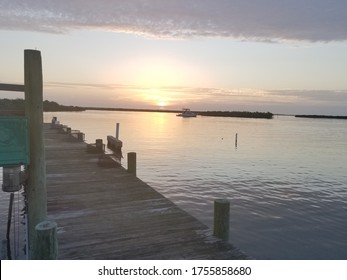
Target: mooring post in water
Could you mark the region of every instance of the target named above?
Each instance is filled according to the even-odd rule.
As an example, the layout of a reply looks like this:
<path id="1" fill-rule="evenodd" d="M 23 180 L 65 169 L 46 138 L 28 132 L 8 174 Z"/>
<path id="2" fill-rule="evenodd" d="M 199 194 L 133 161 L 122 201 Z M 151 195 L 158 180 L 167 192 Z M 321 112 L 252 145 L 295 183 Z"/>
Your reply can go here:
<path id="1" fill-rule="evenodd" d="M 36 239 L 35 226 L 46 219 L 47 215 L 47 202 L 46 179 L 46 172 L 44 146 L 43 129 L 43 88 L 42 65 L 41 55 L 40 51 L 34 50 L 24 50 L 24 54 L 25 104 L 25 113 L 28 123 L 28 135 L 30 146 L 30 163 L 27 168 L 28 172 L 27 190 L 28 210 L 28 258 L 32 260 L 37 243 L 41 241 Z"/>
<path id="2" fill-rule="evenodd" d="M 116 124 L 116 140 L 119 140 L 119 125 L 121 124 L 117 123 Z"/>
<path id="3" fill-rule="evenodd" d="M 220 238 L 227 241 L 229 238 L 229 230 L 230 208 L 230 203 L 228 200 L 224 199 L 216 199 L 214 202 L 214 230 L 213 234 L 218 238 Z"/>
<path id="4" fill-rule="evenodd" d="M 130 152 L 127 154 L 128 168 L 128 172 L 136 176 L 136 153 L 134 152 Z"/>
<path id="5" fill-rule="evenodd" d="M 236 132 L 235 139 L 235 146 L 237 149 L 238 139 L 238 135 Z"/>
<path id="6" fill-rule="evenodd" d="M 41 241 L 36 243 L 35 254 L 32 259 L 39 260 L 56 260 L 58 256 L 57 233 L 57 225 L 55 222 L 49 221 L 45 221 L 40 223 L 35 227 L 37 239 Z"/>

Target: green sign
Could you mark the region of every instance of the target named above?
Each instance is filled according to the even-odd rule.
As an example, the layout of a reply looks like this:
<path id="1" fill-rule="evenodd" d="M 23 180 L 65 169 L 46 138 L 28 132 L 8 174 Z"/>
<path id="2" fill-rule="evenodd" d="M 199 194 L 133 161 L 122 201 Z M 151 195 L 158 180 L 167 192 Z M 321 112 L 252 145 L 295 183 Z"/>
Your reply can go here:
<path id="1" fill-rule="evenodd" d="M 27 119 L 24 117 L 0 117 L 0 166 L 13 165 L 25 165 L 29 164 L 29 157 L 28 134 Z"/>

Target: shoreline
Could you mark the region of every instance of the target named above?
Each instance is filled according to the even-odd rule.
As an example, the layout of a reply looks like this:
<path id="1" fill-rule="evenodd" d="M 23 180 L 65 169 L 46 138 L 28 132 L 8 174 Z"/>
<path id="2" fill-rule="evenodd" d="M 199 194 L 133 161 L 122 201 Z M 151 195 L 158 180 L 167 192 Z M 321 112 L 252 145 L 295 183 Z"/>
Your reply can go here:
<path id="1" fill-rule="evenodd" d="M 253 118 L 257 118 L 272 119 L 274 114 L 269 112 L 259 112 L 239 111 L 194 111 L 197 115 L 211 117 L 230 117 Z M 157 109 L 144 109 L 122 108 L 111 108 L 91 107 L 80 107 L 86 110 L 114 111 L 118 111 L 147 112 L 170 113 L 180 113 L 183 111 L 181 110 L 169 110 L 161 109 L 163 110 Z"/>
<path id="2" fill-rule="evenodd" d="M 246 111 L 203 111 L 193 110 L 197 115 L 211 117 L 227 117 L 250 118 L 273 119 L 273 116 L 279 116 L 283 115 L 288 116 L 293 116 L 297 118 L 308 118 L 341 119 L 347 119 L 347 116 L 331 115 L 303 114 L 282 114 L 278 113 L 276 114 L 269 112 L 262 112 L 254 111 L 256 112 Z M 182 110 L 172 109 L 147 109 L 143 108 L 139 109 L 133 108 L 125 108 L 103 107 L 99 107 L 63 105 L 57 103 L 57 102 L 45 100 L 43 103 L 43 112 L 79 112 L 88 110 L 107 111 L 115 111 L 138 112 L 145 112 L 168 113 L 175 113 L 177 114 L 182 112 Z M 0 99 L 1 102 L 0 107 L 0 116 L 24 116 L 24 99 L 6 99 Z"/>
<path id="3" fill-rule="evenodd" d="M 325 115 L 295 115 L 296 118 L 312 118 L 329 119 L 347 119 L 347 116 L 341 116 Z"/>

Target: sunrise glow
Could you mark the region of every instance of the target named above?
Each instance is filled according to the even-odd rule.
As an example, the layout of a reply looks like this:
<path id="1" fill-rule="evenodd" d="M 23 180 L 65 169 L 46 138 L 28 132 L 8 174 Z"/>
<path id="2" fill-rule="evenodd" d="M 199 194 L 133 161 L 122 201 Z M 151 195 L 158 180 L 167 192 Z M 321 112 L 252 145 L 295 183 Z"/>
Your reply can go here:
<path id="1" fill-rule="evenodd" d="M 246 1 L 205 1 L 198 5 L 193 1 L 146 1 L 146 5 L 137 1 L 104 1 L 107 5 L 95 5 L 90 1 L 82 8 L 74 2 L 62 0 L 41 5 L 41 1 L 28 0 L 25 6 L 19 1 L 7 1 L 2 13 L 2 48 L 0 76 L 2 82 L 20 84 L 23 80 L 23 49 L 30 48 L 41 50 L 44 64 L 44 99 L 70 105 L 107 107 L 180 109 L 186 107 L 196 110 L 226 110 L 269 111 L 274 113 L 295 114 L 303 113 L 345 115 L 347 106 L 346 53 L 346 1 L 336 1 L 332 4 L 328 1 L 318 0 L 313 13 L 297 13 L 297 11 L 312 11 L 312 1 L 287 1 L 286 5 L 276 4 L 269 9 L 264 3 L 242 4 Z M 17 98 L 12 92 L 2 97 Z"/>
<path id="2" fill-rule="evenodd" d="M 168 103 L 164 101 L 160 101 L 159 103 L 158 101 L 158 106 L 160 107 L 164 107 L 168 105 Z"/>

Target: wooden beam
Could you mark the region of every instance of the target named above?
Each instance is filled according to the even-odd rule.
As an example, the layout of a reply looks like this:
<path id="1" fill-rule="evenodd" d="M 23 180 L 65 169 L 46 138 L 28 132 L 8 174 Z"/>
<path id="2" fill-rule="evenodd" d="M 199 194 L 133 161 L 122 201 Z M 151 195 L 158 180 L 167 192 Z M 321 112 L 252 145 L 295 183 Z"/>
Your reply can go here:
<path id="1" fill-rule="evenodd" d="M 23 92 L 25 91 L 25 87 L 24 85 L 14 84 L 8 84 L 0 83 L 0 90 L 3 91 L 14 91 Z"/>
<path id="2" fill-rule="evenodd" d="M 0 116 L 25 116 L 25 112 L 21 110 L 0 110 Z"/>

